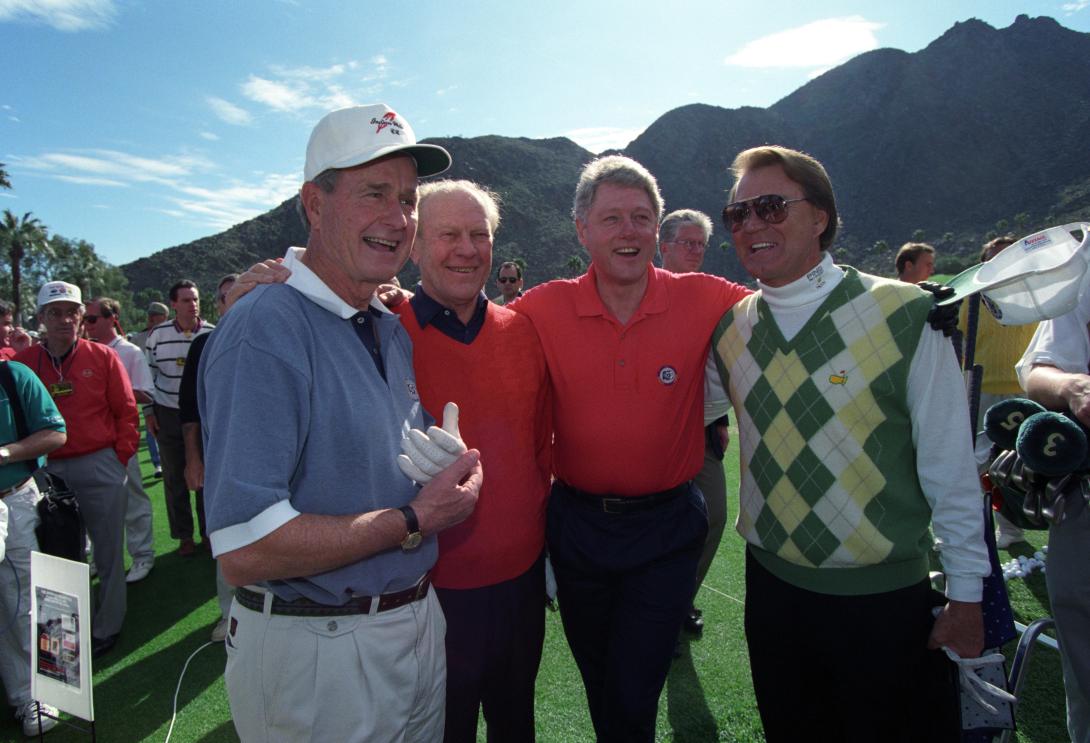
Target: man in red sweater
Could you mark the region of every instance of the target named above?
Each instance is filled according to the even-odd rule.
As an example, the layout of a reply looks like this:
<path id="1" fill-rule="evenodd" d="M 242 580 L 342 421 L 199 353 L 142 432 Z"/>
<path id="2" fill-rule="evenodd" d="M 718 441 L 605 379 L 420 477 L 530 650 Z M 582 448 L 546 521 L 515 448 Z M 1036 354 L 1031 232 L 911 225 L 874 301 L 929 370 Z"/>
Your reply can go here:
<path id="1" fill-rule="evenodd" d="M 545 360 L 538 338 L 527 318 L 488 301 L 483 290 L 491 272 L 493 235 L 501 220 L 494 196 L 470 181 L 443 181 L 422 186 L 419 191 L 419 227 L 411 257 L 421 270 L 421 281 L 412 300 L 395 308 L 413 341 L 415 376 L 424 408 L 437 417 L 449 400 L 461 408 L 460 429 L 466 445 L 480 450 L 488 471 L 475 512 L 465 521 L 439 534 L 439 558 L 432 577 L 447 620 L 447 698 L 445 742 L 476 742 L 479 710 L 482 706 L 490 740 L 534 741 L 534 688 L 544 639 L 544 520 L 550 479 L 551 407 Z"/>
<path id="2" fill-rule="evenodd" d="M 50 454 L 47 471 L 62 478 L 75 493 L 95 551 L 95 562 L 101 583 L 92 625 L 93 656 L 98 657 L 113 648 L 119 635 L 126 611 L 125 574 L 123 567 L 123 546 L 127 463 L 138 449 L 138 417 L 135 399 L 125 370 L 113 349 L 79 338 L 84 311 L 80 288 L 58 281 L 45 284 L 38 295 L 38 318 L 47 330 L 45 342 L 18 353 L 15 359 L 32 369 L 44 383 L 65 421 L 69 435 L 64 446 Z"/>

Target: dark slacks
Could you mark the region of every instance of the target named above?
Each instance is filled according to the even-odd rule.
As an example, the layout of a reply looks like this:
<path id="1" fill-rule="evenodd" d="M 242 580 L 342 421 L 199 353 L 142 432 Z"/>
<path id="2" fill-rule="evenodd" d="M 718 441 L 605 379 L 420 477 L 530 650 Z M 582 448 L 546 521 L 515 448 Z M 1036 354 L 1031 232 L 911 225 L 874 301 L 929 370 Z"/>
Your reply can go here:
<path id="1" fill-rule="evenodd" d="M 560 611 L 568 642 L 583 679 L 597 741 L 653 741 L 658 702 L 671 662 L 674 645 L 692 597 L 697 562 L 705 541 L 708 525 L 706 508 L 700 492 L 690 484 L 685 493 L 646 510 L 610 514 L 556 482 L 547 509 L 547 540 L 557 580 Z"/>
<path id="2" fill-rule="evenodd" d="M 156 404 L 155 414 L 159 427 L 158 442 L 163 472 L 163 485 L 171 537 L 178 540 L 192 539 L 194 535 L 192 508 L 184 474 L 186 459 L 179 410 Z M 202 537 L 207 537 L 202 489 L 195 492 L 199 532 Z"/>
<path id="3" fill-rule="evenodd" d="M 535 741 L 534 706 L 535 684 L 542 653 L 545 628 L 544 555 L 522 575 L 501 583 L 473 589 L 435 589 L 448 624 L 445 642 L 447 659 L 446 714 L 444 737 L 446 743 L 476 743 L 479 712 L 482 708 L 487 727 L 487 740 L 496 743 Z"/>
<path id="4" fill-rule="evenodd" d="M 926 649 L 932 623 L 933 594 L 927 581 L 885 593 L 856 596 L 820 594 L 795 587 L 772 575 L 747 551 L 745 623 L 754 687 L 767 741 L 773 743 L 821 740 L 844 742 L 902 741 L 906 743 L 956 741 L 961 738 L 950 675 L 951 665 L 940 652 Z"/>

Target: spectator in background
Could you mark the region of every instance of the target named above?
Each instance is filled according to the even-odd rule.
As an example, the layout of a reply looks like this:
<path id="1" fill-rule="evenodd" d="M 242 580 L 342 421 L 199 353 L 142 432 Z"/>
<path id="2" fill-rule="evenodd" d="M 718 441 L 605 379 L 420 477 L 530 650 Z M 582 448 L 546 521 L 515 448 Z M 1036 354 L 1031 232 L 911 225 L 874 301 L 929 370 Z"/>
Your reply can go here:
<path id="1" fill-rule="evenodd" d="M 102 345 L 79 338 L 84 312 L 80 288 L 64 282 L 51 282 L 42 287 L 38 297 L 38 314 L 47 331 L 45 342 L 19 353 L 15 359 L 33 369 L 46 386 L 66 423 L 68 437 L 65 444 L 50 455 L 46 470 L 64 480 L 74 492 L 94 548 L 100 586 L 91 632 L 94 658 L 101 656 L 116 644 L 126 612 L 126 587 L 123 566 L 123 537 L 126 502 L 126 466 L 138 449 L 138 412 L 128 377 L 116 353 Z"/>
<path id="2" fill-rule="evenodd" d="M 35 374 L 23 364 L 0 360 L 4 367 L 0 372 L 11 381 L 11 393 L 6 384 L 0 386 L 0 442 L 4 442 L 0 449 L 0 620 L 4 629 L 0 634 L 0 680 L 26 736 L 38 736 L 39 714 L 31 693 L 30 553 L 39 549 L 35 531 L 39 521 L 37 506 L 40 496 L 32 474 L 44 464 L 44 456 L 62 446 L 66 441 L 65 422 L 45 387 Z M 58 721 L 43 715 L 40 719 L 43 732 L 52 729 Z M 55 717 L 58 713 L 55 707 L 42 704 L 42 711 Z"/>
<path id="3" fill-rule="evenodd" d="M 147 321 L 144 329 L 132 336 L 131 342 L 139 348 L 142 353 L 146 353 L 146 344 L 147 336 L 154 327 L 166 321 L 170 310 L 162 303 L 153 300 L 147 308 Z M 150 428 L 145 424 L 145 436 L 149 457 L 154 468 L 154 475 L 158 478 L 162 477 L 161 460 L 157 441 Z"/>
<path id="4" fill-rule="evenodd" d="M 169 315 L 169 309 L 162 303 L 156 301 L 150 303 L 147 309 L 147 320 L 145 328 L 141 331 L 133 335 L 131 342 L 141 349 L 142 352 L 146 351 L 146 340 L 152 329 L 158 325 L 166 321 Z"/>
<path id="5" fill-rule="evenodd" d="M 974 423 L 974 431 L 981 431 L 983 414 L 994 404 L 1008 398 L 1022 396 L 1022 390 L 1014 368 L 1025 351 L 1037 328 L 1037 324 L 1006 326 L 1000 323 L 983 307 L 979 313 L 975 349 L 975 362 L 983 367 L 980 402 L 977 419 Z M 995 512 L 997 548 L 1005 549 L 1024 540 L 1023 530 L 1009 521 L 999 513 Z M 1017 240 L 1012 234 L 992 239 L 981 249 L 980 262 L 986 262 Z M 967 332 L 968 302 L 962 302 L 959 327 L 963 334 Z"/>
<path id="6" fill-rule="evenodd" d="M 908 283 L 917 283 L 927 280 L 934 272 L 934 249 L 930 244 L 919 242 L 907 242 L 899 250 L 895 259 L 895 265 L 899 280 Z"/>
<path id="7" fill-rule="evenodd" d="M 15 329 L 13 313 L 14 313 L 14 306 L 9 302 L 5 300 L 0 300 L 0 358 L 9 359 L 13 358 L 16 352 L 11 346 L 11 342 Z"/>
<path id="8" fill-rule="evenodd" d="M 200 363 L 205 346 L 212 334 L 206 333 L 199 336 L 192 342 L 179 389 L 179 412 L 186 455 L 185 474 L 186 485 L 190 490 L 202 492 L 204 485 L 204 457 L 201 426 L 201 416 L 197 401 L 197 382 Z M 234 591 L 224 578 L 220 564 L 217 559 L 216 577 L 217 595 L 221 616 L 210 635 L 213 642 L 224 642 L 227 629 L 227 620 Z M 226 295 L 238 279 L 238 274 L 228 274 L 219 280 L 215 301 L 217 316 L 222 319 L 229 308 L 226 302 Z"/>
<path id="9" fill-rule="evenodd" d="M 695 636 L 703 633 L 703 614 L 695 605 L 695 597 L 708 571 L 718 549 L 725 528 L 727 516 L 726 486 L 723 459 L 728 440 L 729 417 L 724 415 L 705 427 L 705 453 L 703 466 L 695 481 L 707 503 L 709 527 L 708 533 L 698 565 L 693 601 L 685 620 L 684 629 Z M 712 232 L 712 221 L 706 214 L 695 210 L 685 209 L 671 212 L 662 221 L 659 232 L 659 250 L 662 257 L 663 269 L 675 273 L 699 272 L 703 263 L 707 244 Z"/>
<path id="10" fill-rule="evenodd" d="M 128 376 L 136 402 L 140 405 L 151 405 L 154 383 L 143 352 L 135 345 L 124 338 L 119 320 L 121 308 L 117 301 L 108 297 L 100 297 L 89 303 L 84 316 L 84 327 L 88 338 L 111 348 L 117 353 Z M 133 563 L 126 577 L 126 583 L 138 582 L 148 575 L 154 564 L 153 523 L 153 509 L 148 495 L 143 487 L 138 455 L 134 454 L 127 464 L 128 483 L 127 488 L 128 495 L 125 516 L 126 546 Z"/>
<path id="11" fill-rule="evenodd" d="M 161 323 L 151 330 L 146 341 L 146 353 L 155 383 L 154 406 L 145 406 L 144 413 L 148 429 L 158 440 L 163 468 L 164 486 L 171 536 L 179 541 L 179 554 L 187 558 L 195 553 L 192 507 L 185 479 L 185 448 L 178 410 L 178 393 L 191 342 L 197 337 L 210 332 L 215 326 L 200 319 L 199 289 L 191 280 L 181 280 L 171 287 L 169 295 L 175 318 Z M 200 536 L 207 538 L 202 490 L 196 490 L 196 506 Z"/>
<path id="12" fill-rule="evenodd" d="M 502 306 L 512 302 L 523 294 L 523 274 L 521 266 L 513 261 L 508 261 L 501 264 L 497 273 L 497 281 L 501 294 L 491 301 Z"/>

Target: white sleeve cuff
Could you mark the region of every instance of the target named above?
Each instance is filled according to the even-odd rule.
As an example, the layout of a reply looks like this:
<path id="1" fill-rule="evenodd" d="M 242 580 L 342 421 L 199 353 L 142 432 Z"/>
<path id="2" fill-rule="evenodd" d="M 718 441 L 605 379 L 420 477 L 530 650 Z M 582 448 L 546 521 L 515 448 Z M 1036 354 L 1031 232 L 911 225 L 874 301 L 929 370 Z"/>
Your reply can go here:
<path id="1" fill-rule="evenodd" d="M 247 521 L 222 528 L 212 532 L 209 536 L 212 546 L 213 556 L 218 557 L 222 554 L 242 548 L 263 538 L 299 515 L 288 500 L 282 500 L 274 504 Z"/>
<path id="2" fill-rule="evenodd" d="M 946 597 L 950 600 L 972 603 L 979 603 L 982 599 L 982 579 L 978 577 L 946 575 Z"/>

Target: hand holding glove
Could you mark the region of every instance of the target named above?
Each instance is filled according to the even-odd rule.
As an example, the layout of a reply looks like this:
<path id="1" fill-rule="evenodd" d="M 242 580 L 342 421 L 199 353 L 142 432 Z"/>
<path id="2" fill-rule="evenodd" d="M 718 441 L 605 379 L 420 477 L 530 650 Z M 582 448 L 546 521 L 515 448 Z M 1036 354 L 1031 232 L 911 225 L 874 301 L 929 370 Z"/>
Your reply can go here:
<path id="1" fill-rule="evenodd" d="M 448 402 L 444 408 L 442 427 L 431 426 L 426 433 L 416 429 L 410 430 L 408 437 L 402 440 L 401 447 L 404 453 L 398 456 L 397 461 L 400 468 L 407 477 L 422 485 L 428 482 L 436 475 L 455 461 L 467 448 L 461 437 L 458 426 L 459 408 L 454 402 Z"/>

